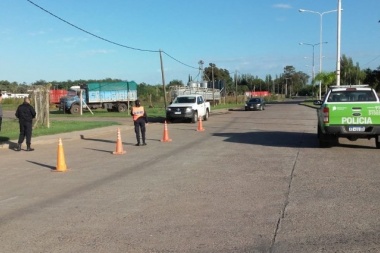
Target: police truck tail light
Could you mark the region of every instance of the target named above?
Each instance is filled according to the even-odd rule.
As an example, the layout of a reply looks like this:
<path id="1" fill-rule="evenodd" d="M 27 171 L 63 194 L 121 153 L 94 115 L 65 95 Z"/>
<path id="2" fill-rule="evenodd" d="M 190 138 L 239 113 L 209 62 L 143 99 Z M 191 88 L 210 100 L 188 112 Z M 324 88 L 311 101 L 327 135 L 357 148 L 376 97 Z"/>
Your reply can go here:
<path id="1" fill-rule="evenodd" d="M 323 110 L 323 119 L 324 123 L 329 123 L 329 109 L 328 107 L 324 107 Z"/>

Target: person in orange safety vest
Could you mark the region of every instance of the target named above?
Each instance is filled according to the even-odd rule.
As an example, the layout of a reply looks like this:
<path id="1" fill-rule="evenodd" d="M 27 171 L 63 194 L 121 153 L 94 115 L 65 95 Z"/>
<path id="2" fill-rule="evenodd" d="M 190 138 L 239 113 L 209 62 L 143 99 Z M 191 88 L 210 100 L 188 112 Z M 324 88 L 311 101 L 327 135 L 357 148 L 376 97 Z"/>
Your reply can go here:
<path id="1" fill-rule="evenodd" d="M 146 142 L 146 124 L 148 124 L 148 120 L 146 112 L 143 106 L 141 106 L 140 100 L 136 100 L 135 102 L 135 106 L 131 108 L 131 116 L 133 117 L 135 133 L 136 134 L 137 144 L 134 146 L 143 146 L 147 145 Z M 142 143 L 142 145 L 140 141 L 140 132 L 141 130 Z"/>

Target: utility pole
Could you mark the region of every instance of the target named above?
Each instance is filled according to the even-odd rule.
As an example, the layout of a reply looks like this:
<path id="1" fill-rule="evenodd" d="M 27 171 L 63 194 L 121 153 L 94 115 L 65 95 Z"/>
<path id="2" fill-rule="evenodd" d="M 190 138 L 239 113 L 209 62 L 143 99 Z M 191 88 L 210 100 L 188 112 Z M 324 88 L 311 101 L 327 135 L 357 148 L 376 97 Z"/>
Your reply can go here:
<path id="1" fill-rule="evenodd" d="M 213 70 L 215 66 L 215 64 L 211 63 L 209 65 L 212 69 L 212 87 L 213 97 L 212 95 L 213 99 L 213 106 L 215 106 L 215 94 L 214 96 L 215 91 L 214 78 L 214 74 Z"/>
<path id="2" fill-rule="evenodd" d="M 236 104 L 238 104 L 238 100 L 237 89 L 237 70 L 235 70 L 235 96 Z"/>
<path id="3" fill-rule="evenodd" d="M 162 55 L 162 51 L 161 49 L 159 50 L 160 54 L 160 59 L 161 67 L 162 81 L 163 85 L 164 99 L 164 107 L 166 110 L 167 104 L 166 92 L 165 81 L 164 71 L 163 64 Z"/>
<path id="4" fill-rule="evenodd" d="M 287 86 L 288 88 L 287 84 L 287 80 L 291 78 L 285 78 L 286 82 L 285 87 L 285 99 L 287 96 Z"/>

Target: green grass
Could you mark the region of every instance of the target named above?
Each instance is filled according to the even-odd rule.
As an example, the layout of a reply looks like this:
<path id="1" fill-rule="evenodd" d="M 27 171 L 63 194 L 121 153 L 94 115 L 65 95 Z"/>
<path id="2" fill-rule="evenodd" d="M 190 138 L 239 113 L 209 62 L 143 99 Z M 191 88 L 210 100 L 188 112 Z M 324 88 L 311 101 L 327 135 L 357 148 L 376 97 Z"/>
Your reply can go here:
<path id="1" fill-rule="evenodd" d="M 12 111 L 16 111 L 18 105 L 12 104 L 6 104 L 2 102 L 1 107 L 2 105 L 3 111 L 7 110 L 7 111 L 11 110 Z"/>
<path id="2" fill-rule="evenodd" d="M 92 118 L 103 117 L 111 118 L 114 117 L 130 117 L 130 116 L 129 112 L 120 112 L 122 113 L 116 112 L 108 112 L 104 109 L 98 109 L 94 110 L 92 109 L 93 115 L 90 111 L 86 110 L 83 110 L 83 114 L 82 115 L 78 114 L 75 114 L 65 113 L 56 109 L 51 109 L 50 112 L 50 117 L 54 119 L 55 118 L 59 117 L 60 118 L 64 117 L 69 119 L 72 118 L 72 119 L 84 117 L 89 118 L 94 117 Z"/>
<path id="3" fill-rule="evenodd" d="M 119 123 L 110 121 L 71 121 L 73 120 L 64 121 L 52 120 L 50 123 L 50 128 L 40 126 L 34 129 L 32 136 L 34 137 L 46 135 L 51 135 L 61 133 L 74 132 L 72 131 L 84 130 L 102 127 L 114 125 L 119 125 Z M 0 142 L 8 141 L 17 139 L 19 134 L 19 127 L 18 120 L 3 119 L 2 128 L 0 135 Z"/>
<path id="4" fill-rule="evenodd" d="M 84 111 L 82 115 L 76 114 L 75 115 L 62 112 L 55 108 L 51 108 L 50 113 L 50 128 L 39 126 L 33 130 L 33 137 L 69 132 L 84 130 L 120 124 L 112 121 L 112 118 L 129 118 L 126 120 L 132 120 L 129 111 L 121 113 L 117 112 L 108 112 L 104 109 L 100 109 L 92 110 L 94 114 L 89 111 Z M 17 139 L 19 134 L 19 127 L 17 119 L 3 119 L 2 129 L 0 133 L 0 142 L 8 141 Z M 158 120 L 166 118 L 165 117 L 166 112 L 163 104 L 157 108 L 157 106 L 150 108 L 145 106 L 149 118 Z M 240 108 L 244 106 L 243 104 L 229 103 L 224 104 L 222 103 L 211 107 L 211 111 L 219 109 Z M 16 111 L 18 105 L 12 104 L 2 104 L 3 111 Z M 75 119 L 82 118 L 84 117 L 89 119 L 94 118 L 94 121 L 81 121 Z M 110 121 L 96 121 L 96 118 L 110 118 Z M 66 120 L 62 120 L 63 117 Z"/>

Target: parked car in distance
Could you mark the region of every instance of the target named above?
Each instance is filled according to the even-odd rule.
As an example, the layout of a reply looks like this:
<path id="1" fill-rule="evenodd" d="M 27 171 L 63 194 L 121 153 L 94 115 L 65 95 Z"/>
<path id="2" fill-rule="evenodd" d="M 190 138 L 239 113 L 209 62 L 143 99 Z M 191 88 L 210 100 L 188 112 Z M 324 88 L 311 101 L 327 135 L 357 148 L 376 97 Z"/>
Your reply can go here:
<path id="1" fill-rule="evenodd" d="M 259 111 L 265 110 L 265 101 L 264 99 L 259 97 L 255 97 L 248 100 L 245 104 L 245 111 L 256 110 L 261 110 Z"/>

